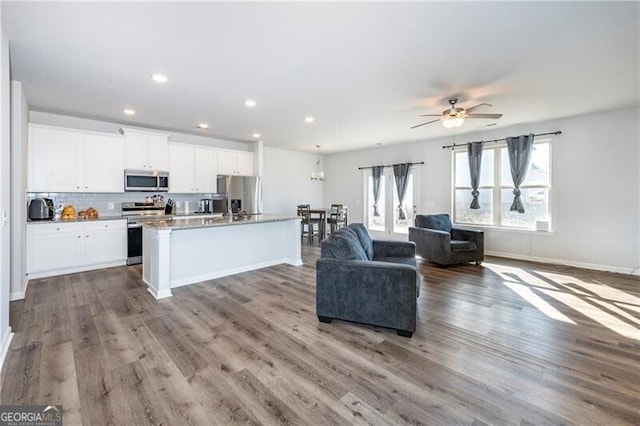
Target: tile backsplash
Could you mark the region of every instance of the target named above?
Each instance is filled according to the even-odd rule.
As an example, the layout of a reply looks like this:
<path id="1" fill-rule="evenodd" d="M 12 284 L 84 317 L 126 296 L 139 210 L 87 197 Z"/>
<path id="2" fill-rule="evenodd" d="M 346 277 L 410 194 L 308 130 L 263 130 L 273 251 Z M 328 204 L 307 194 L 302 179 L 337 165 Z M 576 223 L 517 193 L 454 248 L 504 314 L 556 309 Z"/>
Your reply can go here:
<path id="1" fill-rule="evenodd" d="M 92 207 L 97 210 L 101 216 L 118 216 L 121 212 L 121 202 L 144 202 L 146 197 L 156 195 L 162 195 L 166 202 L 169 198 L 177 202 L 177 213 L 191 213 L 198 209 L 199 200 L 203 198 L 214 198 L 220 194 L 176 194 L 141 192 L 128 192 L 126 193 L 27 193 L 27 203 L 34 198 L 49 198 L 53 199 L 56 209 L 60 205 L 64 206 L 71 205 L 78 211 L 85 210 L 90 207 Z"/>

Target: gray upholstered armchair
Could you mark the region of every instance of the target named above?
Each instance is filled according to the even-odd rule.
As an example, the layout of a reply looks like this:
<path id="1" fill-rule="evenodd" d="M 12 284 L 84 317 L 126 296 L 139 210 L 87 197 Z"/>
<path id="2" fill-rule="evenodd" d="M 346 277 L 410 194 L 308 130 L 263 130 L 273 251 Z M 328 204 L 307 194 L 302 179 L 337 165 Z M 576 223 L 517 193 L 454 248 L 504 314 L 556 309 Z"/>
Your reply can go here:
<path id="1" fill-rule="evenodd" d="M 415 227 L 409 227 L 409 240 L 415 242 L 417 254 L 424 259 L 437 264 L 446 265 L 474 262 L 478 265 L 484 260 L 484 233 L 480 231 L 453 227 L 448 214 L 438 214 L 434 215 L 417 215 L 415 219 Z"/>
<path id="2" fill-rule="evenodd" d="M 416 328 L 417 298 L 419 294 L 420 284 L 420 277 L 415 258 L 415 244 L 405 241 L 372 240 L 363 224 L 355 223 L 339 229 L 322 242 L 320 259 L 316 261 L 316 310 L 319 321 L 328 323 L 335 319 L 357 322 L 396 329 L 398 334 L 402 336 L 411 337 Z"/>

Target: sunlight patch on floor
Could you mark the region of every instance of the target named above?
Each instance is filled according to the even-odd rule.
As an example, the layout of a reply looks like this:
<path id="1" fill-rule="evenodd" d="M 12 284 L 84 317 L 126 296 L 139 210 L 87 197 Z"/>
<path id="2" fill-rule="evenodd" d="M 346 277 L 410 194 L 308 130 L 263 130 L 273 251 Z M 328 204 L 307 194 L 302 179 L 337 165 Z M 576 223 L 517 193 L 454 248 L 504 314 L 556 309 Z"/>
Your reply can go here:
<path id="1" fill-rule="evenodd" d="M 540 289 L 545 293 L 593 320 L 623 336 L 631 338 L 636 340 L 640 340 L 640 330 L 608 313 L 594 305 L 585 301 L 577 296 L 560 291 L 555 291 Z"/>
<path id="2" fill-rule="evenodd" d="M 620 316 L 625 318 L 636 324 L 640 325 L 640 320 L 622 309 L 618 308 L 618 307 L 611 303 L 607 302 L 591 297 L 587 298 L 595 303 L 596 303 L 615 313 Z"/>
<path id="3" fill-rule="evenodd" d="M 627 309 L 640 313 L 640 306 L 633 305 L 625 303 L 619 302 L 615 302 L 616 305 L 624 308 Z"/>
<path id="4" fill-rule="evenodd" d="M 625 292 L 612 287 L 608 285 L 597 281 L 592 283 L 585 282 L 573 276 L 557 274 L 541 271 L 534 271 L 537 273 L 554 282 L 562 285 L 567 284 L 572 284 L 580 287 L 587 291 L 589 296 L 597 295 L 601 298 L 640 306 L 640 298 L 629 294 Z M 577 288 L 569 287 L 573 291 L 577 292 Z"/>
<path id="5" fill-rule="evenodd" d="M 576 325 L 576 323 L 533 292 L 530 288 L 524 285 L 513 283 L 505 280 L 503 283 L 505 285 L 540 311 L 549 317 L 553 319 Z"/>
<path id="6" fill-rule="evenodd" d="M 562 313 L 539 295 L 541 293 L 548 296 L 598 323 L 623 336 L 640 341 L 640 331 L 634 324 L 640 325 L 640 319 L 628 311 L 640 312 L 640 298 L 600 282 L 586 282 L 570 275 L 560 274 L 537 270 L 532 273 L 525 271 L 520 268 L 485 263 L 485 266 L 503 279 L 503 284 L 550 318 L 576 325 L 576 322 Z"/>

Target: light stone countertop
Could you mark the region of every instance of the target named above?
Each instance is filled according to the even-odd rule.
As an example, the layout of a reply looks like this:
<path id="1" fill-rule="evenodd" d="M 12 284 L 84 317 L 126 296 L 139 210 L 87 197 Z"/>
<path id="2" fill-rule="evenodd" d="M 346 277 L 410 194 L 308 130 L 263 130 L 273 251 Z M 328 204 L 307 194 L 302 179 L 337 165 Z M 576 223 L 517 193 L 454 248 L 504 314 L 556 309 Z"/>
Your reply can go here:
<path id="1" fill-rule="evenodd" d="M 77 218 L 72 220 L 64 220 L 60 219 L 48 220 L 27 220 L 28 225 L 53 224 L 75 223 L 80 222 L 92 222 L 110 220 L 123 220 L 127 219 L 120 215 L 100 216 L 96 219 L 81 219 Z"/>
<path id="2" fill-rule="evenodd" d="M 234 221 L 232 217 L 217 217 L 195 218 L 176 218 L 169 220 L 161 220 L 144 223 L 143 226 L 149 228 L 158 230 L 169 229 L 173 230 L 202 228 L 224 226 L 230 226 L 284 221 L 295 220 L 299 220 L 302 218 L 298 216 L 264 214 L 260 215 L 251 215 L 246 219 Z"/>

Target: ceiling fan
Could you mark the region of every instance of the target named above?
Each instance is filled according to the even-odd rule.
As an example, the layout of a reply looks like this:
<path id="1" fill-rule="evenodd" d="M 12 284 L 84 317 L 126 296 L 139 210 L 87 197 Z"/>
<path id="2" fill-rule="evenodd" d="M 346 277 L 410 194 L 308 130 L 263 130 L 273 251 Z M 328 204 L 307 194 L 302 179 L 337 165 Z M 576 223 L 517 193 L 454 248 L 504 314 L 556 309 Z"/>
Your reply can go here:
<path id="1" fill-rule="evenodd" d="M 482 103 L 466 109 L 455 106 L 458 101 L 458 98 L 453 98 L 449 100 L 450 108 L 445 110 L 440 114 L 429 114 L 419 115 L 422 117 L 440 117 L 436 119 L 410 127 L 412 129 L 439 121 L 442 121 L 443 126 L 449 128 L 459 127 L 463 124 L 465 119 L 470 118 L 497 119 L 501 118 L 503 114 L 495 113 L 491 114 L 483 113 L 469 113 L 480 106 L 493 106 L 487 103 Z"/>

